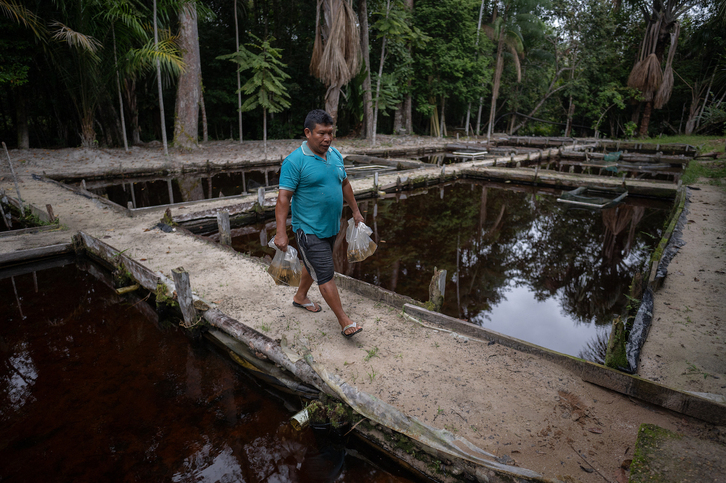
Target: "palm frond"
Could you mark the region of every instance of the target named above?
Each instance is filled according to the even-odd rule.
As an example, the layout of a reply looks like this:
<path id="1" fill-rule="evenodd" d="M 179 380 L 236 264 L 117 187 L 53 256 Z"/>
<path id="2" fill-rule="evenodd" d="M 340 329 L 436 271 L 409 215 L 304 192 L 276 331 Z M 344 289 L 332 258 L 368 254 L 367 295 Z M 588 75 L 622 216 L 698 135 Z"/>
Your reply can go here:
<path id="1" fill-rule="evenodd" d="M 93 54 L 95 56 L 97 51 L 102 48 L 102 44 L 98 40 L 93 37 L 74 30 L 58 21 L 54 21 L 49 25 L 55 29 L 53 32 L 52 39 L 62 42 L 66 42 L 72 47 L 85 52 Z"/>
<path id="2" fill-rule="evenodd" d="M 628 86 L 640 90 L 643 94 L 646 101 L 652 100 L 654 94 L 659 88 L 663 78 L 661 67 L 656 55 L 654 53 L 649 55 L 643 60 L 637 63 L 632 70 L 628 80 Z"/>
<path id="3" fill-rule="evenodd" d="M 316 36 L 310 66 L 311 73 L 329 86 L 347 84 L 358 72 L 360 68 L 360 42 L 357 18 L 354 11 L 347 2 L 339 0 L 318 0 L 318 10 L 316 14 Z M 323 40 L 320 23 L 320 8 L 327 8 L 329 12 L 330 23 L 325 26 L 328 35 Z"/>
<path id="4" fill-rule="evenodd" d="M 0 0 L 0 10 L 9 18 L 19 24 L 21 24 L 28 28 L 30 28 L 37 37 L 41 38 L 45 35 L 46 30 L 40 18 L 27 8 L 14 0 Z"/>

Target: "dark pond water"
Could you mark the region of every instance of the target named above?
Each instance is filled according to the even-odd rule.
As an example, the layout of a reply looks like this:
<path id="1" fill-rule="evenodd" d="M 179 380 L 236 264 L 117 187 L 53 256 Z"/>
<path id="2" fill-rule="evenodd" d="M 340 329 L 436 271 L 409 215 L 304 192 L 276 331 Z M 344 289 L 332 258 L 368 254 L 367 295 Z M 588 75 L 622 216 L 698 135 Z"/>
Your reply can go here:
<path id="1" fill-rule="evenodd" d="M 86 182 L 88 190 L 100 196 L 106 197 L 111 201 L 124 207 L 130 202 L 137 208 L 200 200 L 239 195 L 248 192 L 256 192 L 258 187 L 275 186 L 279 183 L 279 167 L 273 167 L 266 170 L 252 170 L 229 172 L 205 173 L 196 173 L 173 178 L 159 178 L 139 179 L 130 181 L 116 180 L 111 182 L 103 181 Z"/>
<path id="2" fill-rule="evenodd" d="M 0 271 L 0 302 L 5 314 L 0 329 L 0 481 L 59 482 L 153 481 L 198 482 L 237 481 L 253 482 L 322 481 L 355 482 L 407 482 L 397 469 L 380 469 L 381 461 L 371 463 L 345 453 L 343 444 L 320 437 L 309 429 L 296 433 L 288 423 L 293 405 L 299 405 L 299 401 L 262 387 L 217 353 L 205 341 L 192 341 L 175 325 L 158 321 L 154 309 L 133 297 L 118 297 L 103 280 L 106 275 L 87 262 L 66 259 L 34 267 Z"/>
<path id="3" fill-rule="evenodd" d="M 458 182 L 444 187 L 403 194 L 398 198 L 363 201 L 360 206 L 379 246 L 374 256 L 360 263 L 347 263 L 344 227 L 339 235 L 334 255 L 336 271 L 423 301 L 428 300 L 428 286 L 435 267 L 448 270 L 444 313 L 561 352 L 593 359 L 585 353 L 589 346 L 608 335 L 613 317 L 622 313 L 628 302 L 626 295 L 633 277 L 644 266 L 661 235 L 671 204 L 635 199 L 612 209 L 600 211 L 574 209 L 555 201 L 560 192 L 501 184 Z M 275 226 L 273 222 L 250 227 L 232 240 L 236 250 L 258 256 L 272 256 L 272 250 L 260 245 L 275 234 Z M 341 225 L 345 226 L 350 215 L 346 208 Z"/>

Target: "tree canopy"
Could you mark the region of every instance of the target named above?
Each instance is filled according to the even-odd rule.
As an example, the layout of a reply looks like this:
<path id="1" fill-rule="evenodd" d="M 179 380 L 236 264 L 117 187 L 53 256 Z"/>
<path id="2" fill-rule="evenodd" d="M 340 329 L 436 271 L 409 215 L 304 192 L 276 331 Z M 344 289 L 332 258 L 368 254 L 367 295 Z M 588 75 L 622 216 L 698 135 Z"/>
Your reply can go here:
<path id="1" fill-rule="evenodd" d="M 635 133 L 645 137 L 677 133 L 723 134 L 726 126 L 726 0 L 416 0 L 158 0 L 159 42 L 153 39 L 153 0 L 0 0 L 0 137 L 11 147 L 120 146 L 162 139 L 162 117 L 170 133 L 182 116 L 173 106 L 186 103 L 189 112 L 206 105 L 206 114 L 190 122 L 205 123 L 211 139 L 239 138 L 242 123 L 245 139 L 300 137 L 306 112 L 336 102 L 338 135 L 360 135 L 366 95 L 378 103 L 375 132 L 388 134 L 400 129 L 402 107 L 409 101 L 407 125 L 417 134 L 450 135 L 481 120 L 481 131 L 528 134 L 624 137 Z M 237 67 L 220 57 L 236 51 L 236 25 L 240 44 L 265 45 L 285 70 L 270 87 L 288 94 L 293 101 L 255 109 L 248 105 L 239 123 Z M 190 37 L 182 29 L 184 9 L 191 1 L 197 9 L 199 60 L 187 61 L 178 39 Z M 199 100 L 178 87 L 185 73 L 194 71 L 185 62 L 198 63 Z M 241 71 L 240 87 L 254 85 L 260 69 Z M 156 61 L 160 62 L 164 116 L 160 116 Z M 372 66 L 364 65 L 359 47 L 366 50 Z"/>

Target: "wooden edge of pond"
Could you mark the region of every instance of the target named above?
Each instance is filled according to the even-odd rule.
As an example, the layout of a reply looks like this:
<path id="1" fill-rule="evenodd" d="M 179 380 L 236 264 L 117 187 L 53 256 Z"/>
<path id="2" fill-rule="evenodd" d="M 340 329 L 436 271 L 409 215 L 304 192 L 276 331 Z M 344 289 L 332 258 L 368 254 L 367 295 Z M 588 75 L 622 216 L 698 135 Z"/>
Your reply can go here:
<path id="1" fill-rule="evenodd" d="M 71 243 L 59 244 L 36 248 L 21 250 L 5 253 L 0 253 L 0 267 L 26 262 L 38 259 L 73 253 L 74 249 Z"/>
<path id="2" fill-rule="evenodd" d="M 662 264 L 666 263 L 664 259 L 667 247 L 671 241 L 673 233 L 676 228 L 684 210 L 687 199 L 686 187 L 681 187 L 678 192 L 673 210 L 671 211 L 670 218 L 666 229 L 657 247 L 654 252 L 654 258 L 651 262 L 651 266 L 648 280 L 648 284 L 655 293 L 661 286 L 665 277 L 657 277 L 658 270 Z"/>
<path id="3" fill-rule="evenodd" d="M 0 238 L 4 238 L 23 235 L 27 234 L 31 234 L 50 231 L 62 231 L 68 229 L 65 227 L 53 224 L 54 225 L 42 225 L 40 226 L 14 230 L 5 231 L 0 233 Z"/>
<path id="4" fill-rule="evenodd" d="M 310 396 L 316 390 L 338 399 L 337 395 L 302 357 L 293 361 L 287 354 L 279 342 L 228 316 L 217 309 L 212 308 L 202 312 L 202 316 L 213 328 L 207 337 L 241 366 L 250 370 L 282 389 Z M 400 460 L 406 462 L 425 475 L 441 481 L 460 481 L 462 477 L 482 478 L 486 481 L 497 482 L 511 481 L 514 474 L 520 481 L 553 481 L 540 476 L 528 477 L 508 472 L 504 469 L 492 469 L 439 451 L 424 444 L 416 443 L 428 457 L 416 459 L 416 465 L 403 448 L 387 447 L 385 434 L 399 434 L 389 428 L 369 426 L 369 431 L 362 427 L 355 429 L 374 442 L 379 449 L 383 448 Z M 147 290 L 153 292 L 157 290 L 157 283 L 163 280 L 167 285 L 167 293 L 173 293 L 174 286 L 172 281 L 130 258 L 111 246 L 83 232 L 78 232 L 74 237 L 74 245 L 77 252 L 84 252 L 92 258 L 100 260 L 104 265 L 126 270 Z M 456 477 L 441 473 L 441 464 L 449 464 L 461 469 L 462 476 Z M 394 300 L 393 293 L 381 289 L 377 296 L 401 303 L 405 297 Z M 337 274 L 343 284 L 353 285 L 357 281 Z M 361 287 L 370 285 L 359 281 Z"/>
<path id="5" fill-rule="evenodd" d="M 677 389 L 673 388 L 633 375 L 627 374 L 605 366 L 547 349 L 540 346 L 495 332 L 473 324 L 407 303 L 403 308 L 405 313 L 439 327 L 448 329 L 460 334 L 485 339 L 519 351 L 535 355 L 551 361 L 568 369 L 580 376 L 583 380 L 655 405 L 711 423 L 721 425 L 726 424 L 726 405 Z"/>

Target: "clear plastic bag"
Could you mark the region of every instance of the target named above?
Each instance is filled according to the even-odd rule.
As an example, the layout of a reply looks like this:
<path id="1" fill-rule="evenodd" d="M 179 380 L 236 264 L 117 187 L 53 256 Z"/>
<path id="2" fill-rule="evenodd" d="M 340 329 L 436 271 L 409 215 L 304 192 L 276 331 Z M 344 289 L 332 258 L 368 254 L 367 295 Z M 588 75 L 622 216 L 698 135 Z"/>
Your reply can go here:
<path id="1" fill-rule="evenodd" d="M 372 230 L 362 222 L 357 227 L 353 218 L 348 220 L 348 226 L 346 232 L 346 240 L 348 244 L 347 258 L 349 262 L 353 263 L 362 261 L 375 253 L 377 246 L 375 242 L 370 237 Z"/>
<path id="2" fill-rule="evenodd" d="M 272 277 L 277 285 L 286 285 L 295 287 L 299 286 L 302 271 L 300 261 L 298 258 L 297 250 L 290 245 L 285 252 L 281 251 L 274 243 L 274 236 L 267 245 L 275 250 L 275 255 L 267 271 Z"/>

